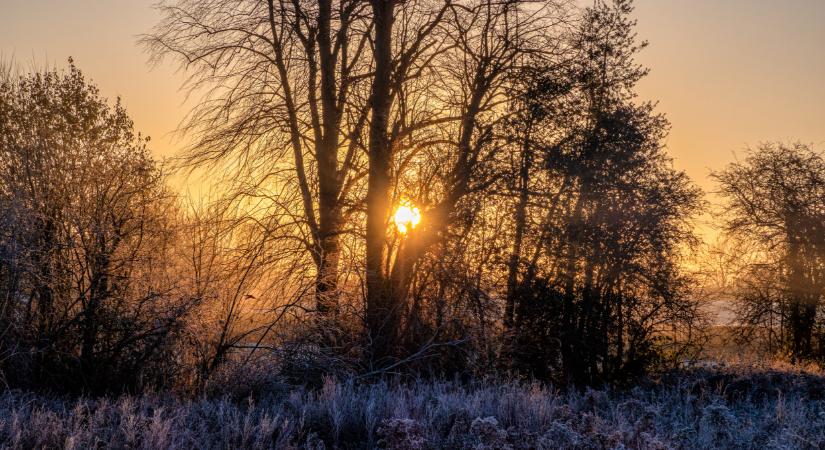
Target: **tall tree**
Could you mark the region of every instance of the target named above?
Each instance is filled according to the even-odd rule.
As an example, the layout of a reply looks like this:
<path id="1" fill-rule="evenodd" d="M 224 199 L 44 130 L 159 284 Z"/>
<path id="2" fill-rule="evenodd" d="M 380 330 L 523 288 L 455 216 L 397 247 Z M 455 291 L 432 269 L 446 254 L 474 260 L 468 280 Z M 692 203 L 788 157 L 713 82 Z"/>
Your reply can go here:
<path id="1" fill-rule="evenodd" d="M 413 275 L 418 262 L 445 237 L 445 233 L 462 214 L 460 203 L 473 194 L 488 188 L 497 178 L 488 168 L 496 156 L 494 128 L 506 115 L 502 110 L 508 78 L 528 54 L 539 55 L 556 47 L 552 27 L 562 14 L 558 3 L 517 1 L 503 2 L 488 0 L 434 2 L 428 13 L 419 13 L 428 2 L 397 2 L 372 1 L 376 38 L 369 150 L 370 169 L 368 182 L 366 256 L 367 278 L 367 326 L 373 345 L 373 358 L 379 360 L 393 355 L 399 343 L 397 334 Z M 404 237 L 402 245 L 394 249 L 388 224 L 392 207 L 392 188 L 404 182 L 404 163 L 425 152 L 436 158 L 441 166 L 434 171 L 437 186 L 431 186 L 419 197 L 429 202 L 423 209 L 421 224 Z M 396 33 L 392 27 L 399 11 L 406 26 Z"/>
<path id="2" fill-rule="evenodd" d="M 632 2 L 619 0 L 611 2 L 598 1 L 585 11 L 573 40 L 575 52 L 560 69 L 538 67 L 535 84 L 524 83 L 515 99 L 521 113 L 514 116 L 512 145 L 518 172 L 506 193 L 513 196 L 511 204 L 515 232 L 507 265 L 507 289 L 503 322 L 512 327 L 510 335 L 515 338 L 516 367 L 528 368 L 534 375 L 549 376 L 560 369 L 566 381 L 597 382 L 640 370 L 662 350 L 652 347 L 653 338 L 667 326 L 689 328 L 698 314 L 696 304 L 686 298 L 686 278 L 679 270 L 680 247 L 693 241 L 689 219 L 700 205 L 700 194 L 683 173 L 673 170 L 662 146 L 669 124 L 649 103 L 635 103 L 635 84 L 648 72 L 633 59 L 645 44 L 637 42 L 631 18 Z M 543 164 L 532 173 L 532 160 L 539 151 Z M 541 352 L 551 356 L 538 359 Z"/>
<path id="3" fill-rule="evenodd" d="M 190 75 L 188 87 L 194 93 L 203 87 L 207 92 L 182 129 L 196 136 L 187 160 L 194 165 L 228 160 L 244 181 L 234 195 L 243 198 L 265 198 L 268 186 L 288 185 L 298 194 L 297 201 L 273 202 L 270 214 L 293 218 L 294 234 L 284 239 L 299 239 L 314 263 L 316 308 L 323 316 L 334 315 L 338 308 L 338 286 L 342 236 L 352 207 L 351 191 L 362 176 L 359 153 L 369 110 L 366 95 L 372 57 L 369 43 L 372 24 L 365 3 L 355 0 L 284 1 L 216 0 L 203 1 L 183 0 L 159 5 L 164 18 L 143 42 L 155 58 L 174 57 Z M 264 240 L 273 230 L 263 229 Z"/>

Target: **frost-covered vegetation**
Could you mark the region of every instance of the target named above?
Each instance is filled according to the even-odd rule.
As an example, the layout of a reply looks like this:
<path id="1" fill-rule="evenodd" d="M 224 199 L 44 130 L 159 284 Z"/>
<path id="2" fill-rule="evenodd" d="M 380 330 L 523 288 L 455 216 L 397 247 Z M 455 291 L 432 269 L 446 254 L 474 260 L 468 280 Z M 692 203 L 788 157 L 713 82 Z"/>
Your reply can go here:
<path id="1" fill-rule="evenodd" d="M 270 386 L 266 395 L 255 398 L 204 398 L 197 400 L 180 400 L 160 395 L 88 400 L 64 400 L 8 391 L 0 397 L 0 445 L 5 448 L 391 448 L 395 449 L 458 448 L 486 449 L 627 448 L 648 449 L 685 448 L 822 448 L 825 443 L 825 378 L 821 373 L 788 367 L 740 364 L 707 368 L 695 368 L 652 379 L 633 388 L 561 391 L 535 384 L 484 381 L 471 383 L 424 381 L 394 384 L 383 382 L 376 384 L 328 381 L 320 390 Z"/>

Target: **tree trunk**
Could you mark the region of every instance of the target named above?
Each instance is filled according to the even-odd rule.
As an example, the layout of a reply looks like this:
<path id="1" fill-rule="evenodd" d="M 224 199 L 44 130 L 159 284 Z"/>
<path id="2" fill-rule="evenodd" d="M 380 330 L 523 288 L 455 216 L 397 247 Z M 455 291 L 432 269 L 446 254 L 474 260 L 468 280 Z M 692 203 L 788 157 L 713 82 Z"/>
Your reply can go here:
<path id="1" fill-rule="evenodd" d="M 505 309 L 504 325 L 508 329 L 513 328 L 516 297 L 516 292 L 524 232 L 526 227 L 526 216 L 529 197 L 529 177 L 533 157 L 530 142 L 530 133 L 529 125 L 523 142 L 521 164 L 519 174 L 519 196 L 514 219 L 515 231 L 512 249 L 508 264 L 507 295 Z"/>
<path id="2" fill-rule="evenodd" d="M 318 217 L 316 221 L 312 192 L 306 172 L 304 160 L 303 134 L 299 125 L 298 109 L 287 68 L 287 55 L 282 43 L 276 18 L 276 8 L 274 0 L 267 0 L 274 61 L 283 91 L 283 97 L 294 160 L 297 182 L 300 190 L 304 214 L 313 237 L 311 249 L 316 270 L 316 309 L 324 318 L 337 313 L 337 284 L 340 248 L 339 237 L 342 221 L 339 195 L 341 190 L 338 174 L 338 154 L 340 115 L 336 92 L 336 56 L 331 43 L 332 28 L 331 0 L 320 0 L 318 18 L 318 57 L 320 65 L 321 124 L 315 123 L 315 156 L 318 167 Z M 308 46 L 306 58 L 315 62 L 314 46 Z M 315 107 L 314 89 L 310 89 L 309 103 Z M 310 86 L 314 86 L 315 71 L 310 70 Z"/>
<path id="3" fill-rule="evenodd" d="M 803 360 L 811 357 L 813 352 L 812 341 L 813 328 L 816 314 L 816 304 L 810 301 L 810 296 L 808 290 L 801 247 L 791 226 L 787 226 L 789 247 L 788 260 L 788 266 L 789 274 L 788 278 L 791 307 L 790 318 L 791 335 L 792 341 L 791 346 L 793 358 Z M 793 223 L 790 219 L 788 222 Z"/>
<path id="4" fill-rule="evenodd" d="M 337 315 L 338 310 L 337 291 L 337 283 L 340 247 L 339 240 L 339 229 L 342 223 L 339 198 L 340 188 L 338 177 L 339 112 L 337 102 L 335 73 L 336 63 L 331 44 L 331 0 L 319 0 L 318 35 L 318 43 L 320 66 L 320 89 L 322 116 L 321 131 L 321 140 L 316 145 L 319 187 L 319 221 L 318 232 L 319 262 L 317 270 L 316 298 L 317 308 L 322 315 Z"/>
<path id="5" fill-rule="evenodd" d="M 367 284 L 366 303 L 366 322 L 370 348 L 370 359 L 375 362 L 394 356 L 400 317 L 400 306 L 395 304 L 390 282 L 384 270 L 386 230 L 390 207 L 391 171 L 391 143 L 388 136 L 389 116 L 391 108 L 390 88 L 392 65 L 392 28 L 394 16 L 394 2 L 390 0 L 372 0 L 372 6 L 375 24 L 375 70 L 371 98 L 371 118 L 368 149 L 369 163 L 367 201 L 366 248 L 366 278 Z"/>

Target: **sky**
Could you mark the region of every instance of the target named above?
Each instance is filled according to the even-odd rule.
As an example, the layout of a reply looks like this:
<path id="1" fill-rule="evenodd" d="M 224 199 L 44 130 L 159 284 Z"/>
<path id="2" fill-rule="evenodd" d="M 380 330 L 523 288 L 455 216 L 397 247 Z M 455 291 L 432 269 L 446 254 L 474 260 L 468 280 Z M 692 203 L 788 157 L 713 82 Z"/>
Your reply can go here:
<path id="1" fill-rule="evenodd" d="M 685 170 L 698 185 L 710 192 L 714 187 L 708 172 L 722 168 L 748 147 L 766 141 L 801 141 L 825 150 L 825 0 L 636 0 L 636 12 L 638 37 L 651 42 L 638 59 L 652 71 L 639 85 L 640 99 L 658 101 L 658 109 L 669 117 L 672 127 L 667 143 L 677 169 Z M 179 89 L 184 77 L 170 65 L 150 67 L 147 56 L 137 44 L 137 36 L 150 30 L 160 17 L 152 7 L 156 0 L 0 0 L 0 58 L 13 61 L 24 69 L 49 65 L 64 66 L 69 55 L 106 97 L 121 96 L 139 131 L 152 136 L 152 149 L 158 157 L 172 156 L 184 144 L 173 132 L 192 104 Z"/>

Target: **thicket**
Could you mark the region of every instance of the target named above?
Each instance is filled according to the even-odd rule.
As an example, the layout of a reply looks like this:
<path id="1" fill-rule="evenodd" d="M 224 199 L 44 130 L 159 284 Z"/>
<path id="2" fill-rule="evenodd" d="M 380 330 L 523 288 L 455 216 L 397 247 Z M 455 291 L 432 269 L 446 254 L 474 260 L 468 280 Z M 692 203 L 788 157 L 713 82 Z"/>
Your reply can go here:
<path id="1" fill-rule="evenodd" d="M 119 101 L 109 104 L 75 66 L 20 75 L 3 72 L 0 93 L 0 373 L 7 386 L 94 394 L 169 389 L 192 394 L 227 389 L 250 367 L 262 367 L 281 382 L 321 386 L 325 376 L 373 381 L 389 375 L 478 378 L 493 375 L 572 385 L 600 385 L 625 381 L 697 355 L 706 323 L 695 278 L 684 263 L 698 243 L 693 220 L 704 206 L 701 193 L 672 163 L 663 145 L 670 125 L 653 103 L 638 100 L 635 86 L 648 72 L 634 60 L 647 44 L 636 37 L 630 0 L 596 1 L 587 9 L 556 1 L 308 1 L 183 0 L 160 5 L 162 21 L 141 40 L 155 60 L 172 59 L 190 76 L 186 88 L 203 95 L 180 130 L 193 144 L 174 161 L 175 169 L 210 170 L 215 194 L 192 200 L 172 193 L 167 184 L 167 167 L 155 161 Z M 771 284 L 740 286 L 742 330 L 802 359 L 821 356 L 820 306 L 823 289 L 823 173 L 821 156 L 804 147 L 767 146 L 716 175 L 728 202 L 729 231 L 774 259 L 750 266 L 753 281 L 770 274 Z M 419 220 L 400 223 L 395 211 L 402 205 L 419 214 Z"/>

